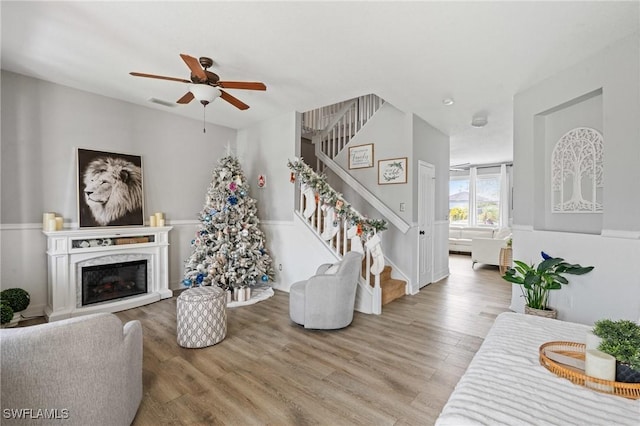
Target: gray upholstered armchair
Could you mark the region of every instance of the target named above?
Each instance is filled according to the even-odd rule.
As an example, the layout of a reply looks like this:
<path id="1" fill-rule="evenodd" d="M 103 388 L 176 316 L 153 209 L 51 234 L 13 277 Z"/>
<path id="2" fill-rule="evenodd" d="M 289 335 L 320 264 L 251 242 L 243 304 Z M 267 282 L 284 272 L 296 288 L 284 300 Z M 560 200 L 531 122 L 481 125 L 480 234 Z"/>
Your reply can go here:
<path id="1" fill-rule="evenodd" d="M 1 387 L 2 425 L 19 424 L 102 425 L 130 425 L 134 419 L 143 394 L 142 371 L 143 340 L 141 323 L 136 320 L 123 324 L 117 316 L 109 313 L 98 313 L 34 326 L 0 330 L 0 340 L 2 376 Z M 33 412 L 22 413 L 23 419 L 6 414 L 26 408 Z M 46 415 L 38 416 L 38 410 L 48 410 Z"/>
<path id="2" fill-rule="evenodd" d="M 290 289 L 290 317 L 292 321 L 310 329 L 336 329 L 346 327 L 352 322 L 355 303 L 356 292 L 362 264 L 362 254 L 352 251 L 345 254 L 341 262 L 335 265 L 324 264 L 319 267 L 315 275 L 307 280 L 294 283 Z"/>

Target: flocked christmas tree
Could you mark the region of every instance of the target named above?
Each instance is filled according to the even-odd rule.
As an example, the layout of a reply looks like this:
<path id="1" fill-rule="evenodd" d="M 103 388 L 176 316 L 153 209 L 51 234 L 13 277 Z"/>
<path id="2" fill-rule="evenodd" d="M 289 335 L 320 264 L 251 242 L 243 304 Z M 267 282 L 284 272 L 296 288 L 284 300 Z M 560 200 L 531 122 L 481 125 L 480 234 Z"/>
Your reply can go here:
<path id="1" fill-rule="evenodd" d="M 249 188 L 237 158 L 229 155 L 220 159 L 212 174 L 212 180 L 207 192 L 205 205 L 199 215 L 201 223 L 192 242 L 193 254 L 185 261 L 185 277 L 183 281 L 184 286 L 217 285 L 225 289 L 253 286 L 259 283 L 267 283 L 273 279 L 272 260 L 265 247 L 265 236 L 259 227 L 256 200 L 249 196 Z"/>

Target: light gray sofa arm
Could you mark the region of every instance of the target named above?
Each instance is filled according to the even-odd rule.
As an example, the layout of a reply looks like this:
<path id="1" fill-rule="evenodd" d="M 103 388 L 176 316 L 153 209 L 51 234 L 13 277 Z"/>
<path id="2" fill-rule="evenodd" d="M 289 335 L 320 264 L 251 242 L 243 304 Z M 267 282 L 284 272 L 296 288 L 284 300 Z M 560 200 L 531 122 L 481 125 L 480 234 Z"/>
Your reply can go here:
<path id="1" fill-rule="evenodd" d="M 123 326 L 119 318 L 112 314 L 100 313 L 39 325 L 0 331 L 1 360 L 1 389 L 2 425 L 49 424 L 55 422 L 65 425 L 130 425 L 134 418 L 142 398 L 142 328 L 139 321 L 131 321 Z M 20 409 L 31 409 L 31 413 L 22 411 L 23 419 L 15 419 Z M 50 415 L 55 415 L 59 420 L 51 420 Z"/>

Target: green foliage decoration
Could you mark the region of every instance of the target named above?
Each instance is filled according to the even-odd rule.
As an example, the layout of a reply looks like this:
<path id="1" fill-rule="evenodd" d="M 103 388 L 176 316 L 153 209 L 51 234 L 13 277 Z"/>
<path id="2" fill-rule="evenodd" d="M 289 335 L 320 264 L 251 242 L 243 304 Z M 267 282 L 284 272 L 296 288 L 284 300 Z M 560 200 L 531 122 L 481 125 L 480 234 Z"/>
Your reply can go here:
<path id="1" fill-rule="evenodd" d="M 20 288 L 11 288 L 3 290 L 0 294 L 0 300 L 6 304 L 10 306 L 13 312 L 18 312 L 22 311 L 27 308 L 30 302 L 30 297 L 29 293 L 25 290 Z"/>
<path id="2" fill-rule="evenodd" d="M 530 265 L 518 260 L 514 260 L 515 266 L 507 270 L 505 274 L 502 278 L 509 282 L 520 285 L 526 305 L 534 309 L 547 310 L 548 297 L 549 291 L 561 289 L 562 285 L 568 284 L 568 279 L 562 274 L 584 275 L 595 268 L 592 266 L 584 267 L 578 264 L 570 264 L 565 262 L 563 258 L 552 257 L 541 251 L 543 261 L 536 265 Z"/>
<path id="3" fill-rule="evenodd" d="M 310 187 L 317 193 L 323 202 L 333 207 L 337 215 L 352 225 L 360 225 L 364 235 L 369 236 L 381 231 L 387 229 L 387 222 L 383 220 L 371 219 L 365 217 L 354 209 L 351 205 L 342 198 L 342 194 L 338 193 L 327 183 L 326 176 L 318 174 L 300 158 L 293 159 L 293 161 L 289 160 L 287 165 L 295 174 L 297 179 Z M 338 200 L 342 201 L 342 204 L 337 204 Z"/>
<path id="4" fill-rule="evenodd" d="M 623 320 L 613 321 L 609 319 L 603 319 L 596 322 L 594 325 L 593 333 L 602 339 L 598 349 L 614 357 L 620 362 L 626 364 L 633 369 L 640 371 L 640 325 L 628 320 Z"/>
<path id="5" fill-rule="evenodd" d="M 13 309 L 7 304 L 3 303 L 5 302 L 0 302 L 0 324 L 5 324 L 11 321 L 13 317 L 14 313 Z"/>

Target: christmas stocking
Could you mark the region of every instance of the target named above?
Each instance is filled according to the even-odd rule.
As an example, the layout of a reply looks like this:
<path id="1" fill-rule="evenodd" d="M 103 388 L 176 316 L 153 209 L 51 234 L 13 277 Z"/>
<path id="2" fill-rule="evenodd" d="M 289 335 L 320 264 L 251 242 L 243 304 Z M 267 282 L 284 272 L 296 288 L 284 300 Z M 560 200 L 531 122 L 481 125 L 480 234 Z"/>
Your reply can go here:
<path id="1" fill-rule="evenodd" d="M 316 209 L 315 196 L 313 189 L 307 185 L 303 185 L 303 194 L 305 201 L 305 208 L 303 213 L 305 218 L 310 218 L 314 213 Z"/>
<path id="2" fill-rule="evenodd" d="M 322 206 L 325 213 L 324 222 L 324 228 L 323 232 L 320 237 L 326 241 L 331 240 L 337 233 L 339 229 L 339 225 L 336 220 L 334 208 L 329 206 Z"/>
<path id="3" fill-rule="evenodd" d="M 355 224 L 354 226 L 350 228 L 347 232 L 347 236 L 351 241 L 351 251 L 355 251 L 360 253 L 364 253 L 362 242 L 360 237 L 357 233 L 358 228 Z"/>
<path id="4" fill-rule="evenodd" d="M 379 274 L 383 269 L 385 265 L 384 257 L 382 252 L 381 245 L 381 241 L 380 237 L 375 233 L 365 244 L 368 249 L 370 250 L 373 262 L 370 268 L 370 272 L 375 275 Z"/>

